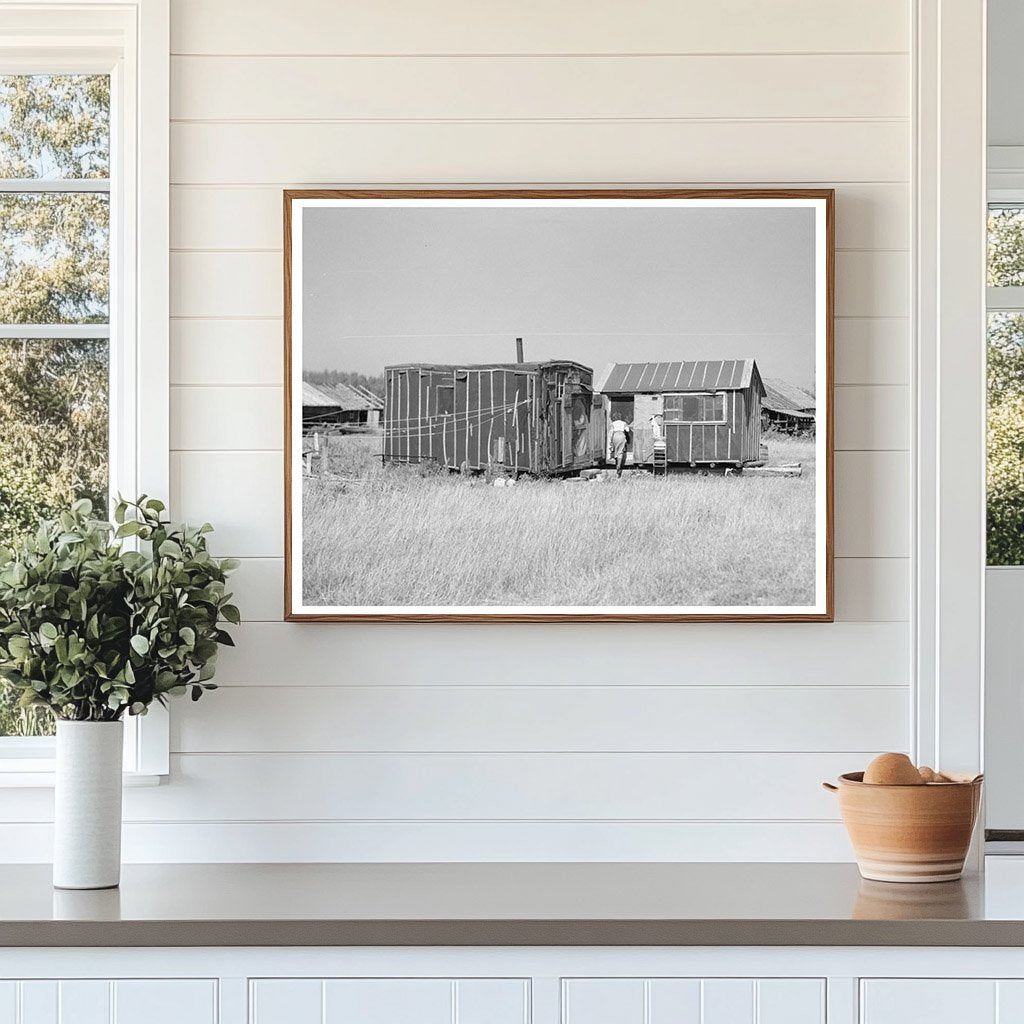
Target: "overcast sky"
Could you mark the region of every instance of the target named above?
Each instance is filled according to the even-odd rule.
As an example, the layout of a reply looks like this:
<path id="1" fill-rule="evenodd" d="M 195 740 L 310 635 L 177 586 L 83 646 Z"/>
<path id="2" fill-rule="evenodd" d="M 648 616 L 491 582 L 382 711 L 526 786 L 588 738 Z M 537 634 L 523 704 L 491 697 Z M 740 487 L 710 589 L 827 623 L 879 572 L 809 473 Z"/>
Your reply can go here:
<path id="1" fill-rule="evenodd" d="M 303 367 L 307 370 L 334 369 L 377 375 L 390 363 L 515 361 L 515 337 L 523 336 L 526 360 L 573 359 L 599 371 L 608 362 L 755 357 L 763 375 L 814 388 L 814 212 L 808 208 L 670 208 L 637 206 L 630 208 L 312 208 L 303 212 Z"/>

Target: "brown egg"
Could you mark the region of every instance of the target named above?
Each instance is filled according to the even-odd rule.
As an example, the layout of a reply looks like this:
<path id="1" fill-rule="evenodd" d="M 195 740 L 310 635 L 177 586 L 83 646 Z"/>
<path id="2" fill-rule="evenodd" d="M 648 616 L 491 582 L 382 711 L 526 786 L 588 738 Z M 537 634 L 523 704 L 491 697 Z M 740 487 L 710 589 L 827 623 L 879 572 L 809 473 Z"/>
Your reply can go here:
<path id="1" fill-rule="evenodd" d="M 875 758 L 868 766 L 863 777 L 864 783 L 880 785 L 924 785 L 925 781 L 907 755 L 900 753 L 884 753 Z"/>

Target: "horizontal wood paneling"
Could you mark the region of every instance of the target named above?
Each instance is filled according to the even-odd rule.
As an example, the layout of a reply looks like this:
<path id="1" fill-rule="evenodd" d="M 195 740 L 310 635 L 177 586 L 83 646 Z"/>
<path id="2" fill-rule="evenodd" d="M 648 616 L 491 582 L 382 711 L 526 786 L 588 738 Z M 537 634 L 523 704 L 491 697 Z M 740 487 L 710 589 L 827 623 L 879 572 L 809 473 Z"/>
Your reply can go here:
<path id="1" fill-rule="evenodd" d="M 173 755 L 170 762 L 176 785 L 125 792 L 126 820 L 333 820 L 620 819 L 834 819 L 838 814 L 835 798 L 817 784 L 870 761 L 872 752 L 851 753 L 745 754 L 741 753 L 475 754 L 432 753 L 386 754 Z"/>
<path id="2" fill-rule="evenodd" d="M 838 556 L 867 556 L 903 558 L 910 556 L 910 515 L 911 503 L 909 454 L 898 452 L 842 452 L 835 455 L 835 551 Z"/>
<path id="3" fill-rule="evenodd" d="M 836 615 L 837 621 L 856 622 L 906 621 L 909 616 L 910 563 L 908 559 L 890 558 L 839 558 L 835 564 Z M 238 572 L 231 579 L 231 589 L 235 594 L 244 620 L 250 622 L 277 622 L 283 617 L 283 558 L 245 558 Z"/>
<path id="4" fill-rule="evenodd" d="M 176 123 L 171 128 L 171 183 L 258 184 L 288 182 L 294 185 L 375 181 L 379 183 L 608 182 L 644 182 L 659 181 L 747 183 L 753 180 L 906 182 L 909 175 L 908 124 L 898 121 L 829 121 L 655 122 L 630 121 L 330 123 Z"/>
<path id="5" fill-rule="evenodd" d="M 910 444 L 911 394 L 908 386 L 844 386 L 835 390 L 835 446 L 837 450 L 909 450 Z"/>
<path id="6" fill-rule="evenodd" d="M 217 552 L 243 557 L 276 557 L 283 556 L 283 455 L 279 452 L 216 452 L 192 451 L 171 453 L 171 492 L 174 514 L 186 520 L 212 521 L 219 527 L 212 544 Z M 906 453 L 848 451 L 835 454 L 836 480 L 836 555 L 840 557 L 909 557 L 909 457 Z"/>
<path id="7" fill-rule="evenodd" d="M 850 845 L 843 825 L 838 821 L 756 822 L 659 822 L 639 821 L 615 822 L 488 822 L 473 822 L 307 822 L 271 821 L 253 822 L 128 822 L 124 828 L 123 852 L 126 862 L 157 863 L 338 862 L 427 861 L 450 862 L 499 861 L 707 861 L 740 862 L 772 860 L 811 862 L 850 860 Z M 0 864 L 51 861 L 53 826 L 42 821 L 11 825 L 0 823 Z"/>
<path id="8" fill-rule="evenodd" d="M 171 315 L 205 318 L 251 316 L 281 317 L 283 305 L 283 262 L 277 252 L 232 251 L 228 252 L 189 251 L 172 253 Z M 910 303 L 909 254 L 904 251 L 869 251 L 855 250 L 836 253 L 836 313 L 842 317 L 907 317 Z"/>
<path id="9" fill-rule="evenodd" d="M 171 448 L 177 450 L 283 450 L 283 388 L 279 386 L 207 386 L 203 387 L 172 387 L 170 395 L 171 430 Z"/>
<path id="10" fill-rule="evenodd" d="M 911 565 L 909 559 L 897 558 L 844 558 L 835 559 L 836 621 L 861 622 L 904 621 L 910 619 L 910 593 Z"/>
<path id="11" fill-rule="evenodd" d="M 550 57 L 531 56 L 438 58 L 434 57 L 175 57 L 171 67 L 172 120 L 264 120 L 516 119 L 531 120 L 601 118 L 747 118 L 780 116 L 832 119 L 866 117 L 906 117 L 909 99 L 909 56 L 900 54 L 750 56 Z"/>
<path id="12" fill-rule="evenodd" d="M 283 452 L 231 452 L 223 451 L 215 453 L 170 453 L 171 513 L 186 522 L 213 522 L 217 528 L 210 545 L 218 552 L 260 556 L 283 556 Z"/>
<path id="13" fill-rule="evenodd" d="M 254 186 L 178 185 L 171 189 L 171 244 L 174 249 L 282 249 L 282 186 Z M 909 247 L 909 187 L 904 184 L 863 184 L 849 183 L 837 188 L 836 210 L 837 247 L 858 249 L 905 249 Z M 832 187 L 832 181 L 796 184 L 792 187 Z M 773 182 L 763 187 L 783 188 L 787 183 Z"/>
<path id="14" fill-rule="evenodd" d="M 538 2 L 486 6 L 464 0 L 363 4 L 345 0 L 173 0 L 172 167 L 172 510 L 177 516 L 215 522 L 214 550 L 246 557 L 234 585 L 247 620 L 219 661 L 220 690 L 172 713 L 175 748 L 170 785 L 127 792 L 124 854 L 128 860 L 679 860 L 849 859 L 849 842 L 820 780 L 863 766 L 873 750 L 907 744 L 911 663 L 909 395 L 910 377 L 910 4 L 884 0 L 730 0 L 698 7 L 660 0 L 640 5 Z M 837 187 L 837 383 L 836 428 L 836 505 L 836 625 L 784 624 L 318 626 L 282 623 L 281 188 L 317 184 L 433 184 L 801 184 Z M 50 857 L 52 792 L 11 789 L 0 806 L 0 861 Z"/>
<path id="15" fill-rule="evenodd" d="M 222 683 L 280 687 L 295 684 L 357 685 L 365 683 L 416 685 L 589 685 L 611 682 L 627 685 L 687 685 L 727 676 L 727 682 L 745 685 L 907 685 L 910 675 L 908 630 L 905 623 L 839 623 L 827 626 L 810 623 L 745 624 L 630 624 L 620 627 L 587 622 L 554 627 L 543 624 L 519 624 L 512 630 L 499 624 L 417 624 L 331 625 L 280 623 L 246 623 L 235 630 L 239 647 L 220 652 L 217 680 Z"/>
<path id="16" fill-rule="evenodd" d="M 283 393 L 280 387 L 252 386 L 171 387 L 171 448 L 177 450 L 283 450 Z M 835 446 L 837 450 L 907 450 L 909 446 L 909 389 L 905 387 L 873 387 L 852 386 L 836 389 L 836 431 Z"/>
<path id="17" fill-rule="evenodd" d="M 174 0 L 172 20 L 172 53 L 290 53 L 307 54 L 518 53 L 815 52 L 901 51 L 909 49 L 909 21 L 905 7 L 894 10 L 893 0 L 842 0 L 823 7 L 819 0 L 777 0 L 769 5 L 753 0 L 723 0 L 713 5 L 685 6 L 671 0 L 654 0 L 635 6 L 574 0 L 552 4 L 543 0 L 530 0 L 512 5 L 481 5 L 469 0 L 447 0 L 426 6 L 411 0 L 368 5 L 357 0 L 296 0 L 284 6 L 274 0 L 251 0 L 241 12 L 236 0 Z"/>
<path id="18" fill-rule="evenodd" d="M 859 750 L 852 752 L 800 753 L 392 753 L 172 754 L 170 786 L 126 788 L 124 802 L 125 822 L 169 821 L 242 822 L 277 821 L 505 821 L 509 820 L 730 821 L 838 820 L 836 799 L 818 783 L 863 766 L 876 752 Z M 53 791 L 14 788 L 4 820 L 30 822 L 52 821 Z"/>
<path id="19" fill-rule="evenodd" d="M 170 328 L 170 384 L 175 385 L 282 385 L 284 377 L 283 325 L 280 320 L 172 320 Z"/>
<path id="20" fill-rule="evenodd" d="M 912 346 L 909 320 L 905 318 L 869 318 L 839 318 L 835 324 L 835 376 L 837 384 L 876 384 L 885 385 L 908 384 L 910 380 L 910 355 Z"/>
<path id="21" fill-rule="evenodd" d="M 280 715 L 281 691 L 266 687 L 223 687 L 207 700 L 179 708 L 174 716 L 171 746 L 173 752 L 338 752 L 523 751 L 626 752 L 841 751 L 898 748 L 908 733 L 909 692 L 898 687 L 736 687 L 717 680 L 708 685 L 668 687 L 622 686 L 563 687 L 554 682 L 545 687 L 404 687 L 398 686 L 294 687 L 288 695 L 289 714 Z M 779 706 L 787 708 L 784 716 L 774 715 Z M 707 722 L 718 723 L 712 734 Z"/>
<path id="22" fill-rule="evenodd" d="M 910 253 L 903 251 L 842 251 L 836 253 L 835 304 L 837 317 L 907 317 L 910 313 Z"/>

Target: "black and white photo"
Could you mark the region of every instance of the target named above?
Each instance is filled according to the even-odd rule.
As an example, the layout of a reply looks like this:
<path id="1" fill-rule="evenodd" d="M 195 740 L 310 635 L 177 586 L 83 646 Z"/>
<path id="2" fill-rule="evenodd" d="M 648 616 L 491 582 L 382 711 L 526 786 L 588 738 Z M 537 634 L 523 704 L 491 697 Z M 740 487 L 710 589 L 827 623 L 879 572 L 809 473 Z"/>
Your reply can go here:
<path id="1" fill-rule="evenodd" d="M 288 360 L 287 599 L 292 618 L 639 619 L 831 619 L 831 433 L 832 199 L 830 191 L 632 191 L 620 192 L 286 192 L 286 320 Z"/>

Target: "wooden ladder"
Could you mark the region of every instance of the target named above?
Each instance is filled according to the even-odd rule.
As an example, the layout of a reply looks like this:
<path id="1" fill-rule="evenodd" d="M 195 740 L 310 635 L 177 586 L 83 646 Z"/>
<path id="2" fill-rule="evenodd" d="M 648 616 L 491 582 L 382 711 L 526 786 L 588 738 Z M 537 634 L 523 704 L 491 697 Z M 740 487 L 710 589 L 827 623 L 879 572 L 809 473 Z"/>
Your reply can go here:
<path id="1" fill-rule="evenodd" d="M 653 474 L 656 476 L 667 476 L 667 446 L 664 440 L 657 440 L 654 442 L 653 457 Z"/>

